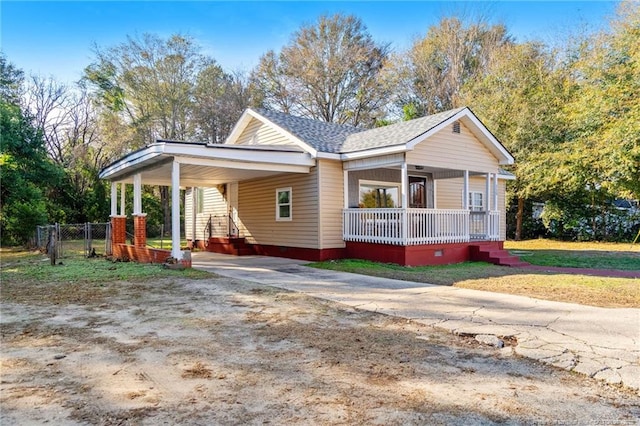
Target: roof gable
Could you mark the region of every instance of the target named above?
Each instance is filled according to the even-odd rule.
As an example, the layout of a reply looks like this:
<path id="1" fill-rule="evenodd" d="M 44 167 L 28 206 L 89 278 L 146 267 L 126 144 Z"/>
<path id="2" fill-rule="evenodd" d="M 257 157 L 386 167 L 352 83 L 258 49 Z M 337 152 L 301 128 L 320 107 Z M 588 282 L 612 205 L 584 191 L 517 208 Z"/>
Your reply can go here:
<path id="1" fill-rule="evenodd" d="M 230 144 L 235 144 L 250 124 L 251 119 L 259 120 L 263 124 L 271 127 L 283 136 L 289 139 L 291 143 L 299 146 L 314 156 L 317 152 L 338 153 L 347 136 L 362 130 L 352 126 L 329 123 L 311 119 L 293 116 L 285 113 L 262 109 L 247 109 L 236 125 L 225 143 Z"/>
<path id="2" fill-rule="evenodd" d="M 283 137 L 316 157 L 318 153 L 341 154 L 343 159 L 360 158 L 377 155 L 382 151 L 391 149 L 400 152 L 412 150 L 417 145 L 453 122 L 460 120 L 474 135 L 498 160 L 500 164 L 512 164 L 514 160 L 510 153 L 480 121 L 467 106 L 416 119 L 397 123 L 375 129 L 365 130 L 350 126 L 304 118 L 265 109 L 247 109 L 238 122 L 227 139 L 226 144 L 236 144 L 253 119 L 257 120 L 276 131 Z"/>

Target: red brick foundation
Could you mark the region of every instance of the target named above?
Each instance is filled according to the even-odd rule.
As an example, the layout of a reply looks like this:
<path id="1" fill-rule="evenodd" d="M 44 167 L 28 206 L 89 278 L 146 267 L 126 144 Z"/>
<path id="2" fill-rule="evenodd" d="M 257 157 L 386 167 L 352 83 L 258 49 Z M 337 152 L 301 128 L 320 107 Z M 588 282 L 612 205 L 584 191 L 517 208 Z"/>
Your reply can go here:
<path id="1" fill-rule="evenodd" d="M 256 254 L 261 255 L 277 257 L 282 257 L 302 260 L 315 261 L 321 261 L 345 258 L 346 256 L 345 248 L 316 249 L 302 248 L 283 246 L 264 245 L 258 244 L 252 244 L 254 250 Z"/>

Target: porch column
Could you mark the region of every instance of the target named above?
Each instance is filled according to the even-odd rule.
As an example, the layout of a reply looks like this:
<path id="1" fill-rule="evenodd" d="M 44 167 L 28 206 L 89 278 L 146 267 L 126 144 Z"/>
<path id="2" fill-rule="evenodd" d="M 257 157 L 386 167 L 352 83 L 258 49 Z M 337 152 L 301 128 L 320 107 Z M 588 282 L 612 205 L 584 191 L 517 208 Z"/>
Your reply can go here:
<path id="1" fill-rule="evenodd" d="M 112 181 L 111 184 L 111 196 L 110 200 L 111 204 L 110 215 L 112 217 L 117 215 L 118 192 L 117 183 Z"/>
<path id="2" fill-rule="evenodd" d="M 122 182 L 120 185 L 120 216 L 126 216 L 125 212 L 126 198 L 126 183 Z"/>
<path id="3" fill-rule="evenodd" d="M 133 213 L 134 215 L 142 213 L 141 195 L 141 191 L 142 181 L 141 174 L 136 174 L 133 176 L 134 194 Z"/>
<path id="4" fill-rule="evenodd" d="M 493 177 L 493 209 L 496 211 L 500 210 L 498 204 L 498 174 L 494 172 Z"/>
<path id="5" fill-rule="evenodd" d="M 401 170 L 401 202 L 402 208 L 408 208 L 408 170 L 406 162 L 406 158 L 402 163 Z"/>
<path id="6" fill-rule="evenodd" d="M 408 200 L 408 169 L 406 161 L 406 154 L 401 167 L 401 177 L 402 219 L 401 238 L 403 242 L 402 244 L 405 245 L 407 244 L 408 236 L 408 210 L 409 205 Z"/>
<path id="7" fill-rule="evenodd" d="M 174 160 L 172 164 L 172 171 L 171 180 L 172 178 L 171 199 L 172 204 L 171 207 L 172 233 L 172 247 L 171 256 L 177 260 L 182 260 L 182 253 L 180 245 L 180 163 Z"/>
<path id="8" fill-rule="evenodd" d="M 344 204 L 344 208 L 347 209 L 349 208 L 349 191 L 348 193 L 349 185 L 349 174 L 348 170 L 343 170 L 343 190 Z"/>
<path id="9" fill-rule="evenodd" d="M 490 195 L 491 185 L 491 174 L 487 172 L 486 176 L 485 189 L 485 193 L 484 208 L 485 212 L 489 212 L 491 209 L 491 199 Z"/>
<path id="10" fill-rule="evenodd" d="M 468 210 L 469 208 L 469 171 L 465 169 L 463 179 L 463 192 L 462 197 L 463 195 L 463 201 L 462 205 L 464 210 Z"/>
<path id="11" fill-rule="evenodd" d="M 133 178 L 134 186 L 134 205 L 133 209 L 134 231 L 134 245 L 137 247 L 146 247 L 146 214 L 142 213 L 142 200 L 141 202 L 142 179 L 141 174 L 135 174 Z"/>
<path id="12" fill-rule="evenodd" d="M 111 184 L 111 213 L 110 217 L 111 227 L 111 255 L 115 258 L 122 258 L 123 256 L 120 245 L 122 244 L 126 244 L 126 216 L 122 214 L 118 216 L 117 211 L 117 205 L 118 201 L 117 192 L 117 183 L 113 182 Z M 124 206 L 124 202 L 122 202 L 121 206 Z M 123 211 L 125 207 L 121 207 Z"/>

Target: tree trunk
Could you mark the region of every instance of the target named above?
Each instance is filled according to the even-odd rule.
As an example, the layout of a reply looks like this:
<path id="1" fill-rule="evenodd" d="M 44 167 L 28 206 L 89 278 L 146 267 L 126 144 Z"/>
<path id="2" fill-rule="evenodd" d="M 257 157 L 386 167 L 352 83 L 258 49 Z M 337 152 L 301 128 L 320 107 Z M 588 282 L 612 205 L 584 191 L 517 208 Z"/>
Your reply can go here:
<path id="1" fill-rule="evenodd" d="M 518 207 L 516 217 L 516 221 L 515 240 L 519 242 L 522 238 L 522 230 L 524 210 L 524 198 L 520 197 L 518 197 Z"/>
<path id="2" fill-rule="evenodd" d="M 163 228 L 164 232 L 164 236 L 170 236 L 172 232 L 171 226 L 172 224 L 171 216 L 170 199 L 170 192 L 168 186 L 159 186 L 161 201 L 161 206 L 163 214 L 163 220 L 164 226 Z"/>

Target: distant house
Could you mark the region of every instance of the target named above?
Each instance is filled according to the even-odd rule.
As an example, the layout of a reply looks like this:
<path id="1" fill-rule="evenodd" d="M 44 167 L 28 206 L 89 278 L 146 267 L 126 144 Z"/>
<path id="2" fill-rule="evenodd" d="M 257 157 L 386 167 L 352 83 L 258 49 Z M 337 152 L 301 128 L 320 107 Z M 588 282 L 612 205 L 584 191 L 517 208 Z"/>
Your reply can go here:
<path id="1" fill-rule="evenodd" d="M 469 108 L 459 108 L 426 117 L 369 130 L 307 119 L 267 110 L 246 110 L 224 144 L 213 145 L 160 140 L 117 161 L 104 169 L 99 176 L 112 182 L 112 219 L 115 229 L 125 221 L 122 195 L 118 214 L 118 184 L 134 184 L 134 222 L 141 235 L 127 255 L 147 261 L 150 256 L 143 243 L 144 216 L 140 198 L 140 186 L 144 184 L 173 186 L 173 257 L 180 258 L 184 253 L 176 246 L 180 239 L 179 188 L 186 188 L 184 233 L 190 245 L 213 251 L 242 255 L 251 253 L 314 260 L 359 258 L 410 265 L 451 263 L 489 255 L 488 251 L 499 251 L 505 238 L 505 182 L 514 176 L 501 170 L 501 166 L 514 163 L 514 158 Z M 124 253 L 126 244 L 115 233 L 114 254 Z"/>

